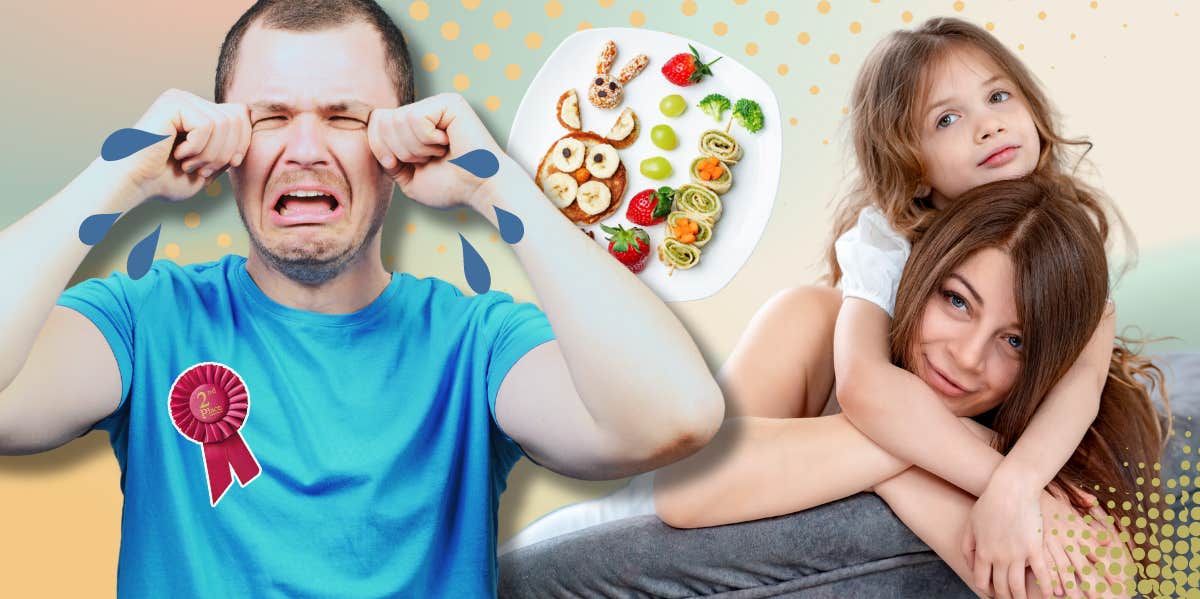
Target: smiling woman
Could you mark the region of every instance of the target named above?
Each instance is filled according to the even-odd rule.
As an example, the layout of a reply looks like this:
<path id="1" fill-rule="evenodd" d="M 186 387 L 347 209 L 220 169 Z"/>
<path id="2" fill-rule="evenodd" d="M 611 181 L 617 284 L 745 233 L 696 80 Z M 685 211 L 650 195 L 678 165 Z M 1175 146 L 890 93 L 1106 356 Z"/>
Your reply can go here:
<path id="1" fill-rule="evenodd" d="M 694 528 L 745 522 L 805 510 L 865 491 L 874 492 L 969 585 L 973 580 L 960 537 L 977 497 L 892 455 L 858 430 L 828 399 L 833 386 L 832 331 L 810 325 L 841 306 L 836 289 L 810 288 L 783 293 L 764 308 L 737 346 L 720 378 L 733 414 L 712 443 L 696 455 L 656 472 L 652 502 L 644 479 L 608 499 L 549 515 L 509 543 L 504 576 L 513 596 L 538 596 L 524 581 L 537 581 L 541 569 L 560 571 L 574 566 L 535 549 L 538 540 L 612 519 L 654 512 L 671 527 Z M 900 283 L 890 338 L 893 363 L 917 375 L 971 431 L 988 456 L 974 467 L 990 473 L 1029 426 L 1034 412 L 1082 352 L 1092 351 L 1089 342 L 1106 312 L 1107 267 L 1102 240 L 1086 211 L 1066 197 L 1072 189 L 1037 178 L 996 182 L 971 191 L 937 217 L 927 236 L 918 240 Z M 1121 346 L 1100 348 L 1109 367 L 1097 417 L 1075 452 L 1039 499 L 1045 516 L 1064 543 L 1076 546 L 1045 557 L 1071 585 L 1121 582 L 1135 553 L 1110 541 L 1118 532 L 1127 532 L 1136 511 L 1153 508 L 1155 489 L 1124 464 L 1157 463 L 1166 429 L 1149 397 L 1162 378 L 1156 367 Z M 681 571 L 695 571 L 697 583 L 713 571 L 753 571 L 762 564 L 709 564 L 703 572 L 665 557 L 641 579 L 652 585 L 656 571 L 677 582 Z M 1098 546 L 1097 535 L 1109 535 L 1102 569 L 1078 545 Z M 895 393 L 886 400 L 903 406 L 909 398 Z M 640 548 L 656 555 L 671 555 L 667 549 Z M 599 581 L 585 578 L 578 588 L 591 588 Z M 825 564 L 821 555 L 796 558 Z M 1093 516 L 1100 523 L 1089 526 L 1081 516 Z"/>

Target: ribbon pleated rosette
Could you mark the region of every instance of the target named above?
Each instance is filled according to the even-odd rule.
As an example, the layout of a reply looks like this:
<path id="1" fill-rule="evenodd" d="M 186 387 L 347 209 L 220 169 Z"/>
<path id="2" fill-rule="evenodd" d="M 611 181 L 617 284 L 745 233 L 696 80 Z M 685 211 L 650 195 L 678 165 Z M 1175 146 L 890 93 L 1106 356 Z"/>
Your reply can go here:
<path id="1" fill-rule="evenodd" d="M 261 467 L 238 431 L 246 421 L 249 409 L 249 394 L 241 377 L 229 367 L 218 363 L 202 363 L 193 366 L 178 376 L 172 387 L 169 400 L 169 409 L 174 426 L 182 435 L 201 445 L 212 507 L 216 505 L 231 486 L 234 474 L 243 488 L 261 473 Z"/>

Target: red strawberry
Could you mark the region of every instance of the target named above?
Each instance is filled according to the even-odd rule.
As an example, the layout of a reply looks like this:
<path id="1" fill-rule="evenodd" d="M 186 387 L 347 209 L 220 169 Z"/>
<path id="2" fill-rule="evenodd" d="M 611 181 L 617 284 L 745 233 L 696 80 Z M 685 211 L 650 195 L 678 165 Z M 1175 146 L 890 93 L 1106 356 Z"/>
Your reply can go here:
<path id="1" fill-rule="evenodd" d="M 627 230 L 619 224 L 616 228 L 601 225 L 602 230 L 610 235 L 608 251 L 632 272 L 637 273 L 644 269 L 649 259 L 650 240 L 648 235 L 643 229 L 636 227 Z"/>
<path id="2" fill-rule="evenodd" d="M 713 74 L 710 69 L 711 65 L 720 60 L 721 56 L 709 63 L 704 63 L 695 48 L 689 45 L 692 54 L 680 53 L 670 58 L 664 65 L 661 70 L 666 79 L 676 85 L 686 87 L 699 82 L 703 76 Z"/>
<path id="3" fill-rule="evenodd" d="M 631 199 L 627 209 L 626 216 L 629 221 L 642 226 L 650 226 L 658 224 L 664 221 L 671 210 L 675 194 L 675 190 L 667 185 L 656 190 L 647 189 L 640 192 Z"/>

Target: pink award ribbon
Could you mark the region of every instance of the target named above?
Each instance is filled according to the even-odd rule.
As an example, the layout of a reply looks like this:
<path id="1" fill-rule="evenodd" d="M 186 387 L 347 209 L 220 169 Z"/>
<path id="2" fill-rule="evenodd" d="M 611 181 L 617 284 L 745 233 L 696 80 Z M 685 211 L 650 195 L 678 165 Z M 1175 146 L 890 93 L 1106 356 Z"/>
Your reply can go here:
<path id="1" fill-rule="evenodd" d="M 201 445 L 212 507 L 216 505 L 231 486 L 234 474 L 243 488 L 261 473 L 261 467 L 238 431 L 246 420 L 249 409 L 249 394 L 241 377 L 229 367 L 218 363 L 207 362 L 192 366 L 176 378 L 170 393 L 169 408 L 174 426 L 182 435 Z"/>

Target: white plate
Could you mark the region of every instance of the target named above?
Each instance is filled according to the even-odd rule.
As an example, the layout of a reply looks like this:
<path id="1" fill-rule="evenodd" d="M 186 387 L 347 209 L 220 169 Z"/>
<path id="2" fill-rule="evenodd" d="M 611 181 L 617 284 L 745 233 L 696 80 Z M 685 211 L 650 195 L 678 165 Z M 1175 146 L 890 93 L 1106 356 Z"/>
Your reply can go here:
<path id="1" fill-rule="evenodd" d="M 568 36 L 552 53 L 531 82 L 519 106 L 509 134 L 507 152 L 532 175 L 551 144 L 567 132 L 556 120 L 557 99 L 569 88 L 575 89 L 580 99 L 583 129 L 606 135 L 623 108 L 632 106 L 639 119 L 640 132 L 636 143 L 618 152 L 628 172 L 628 183 L 620 209 L 601 224 L 633 226 L 624 216 L 630 199 L 640 190 L 668 185 L 676 188 L 691 181 L 688 172 L 691 161 L 699 155 L 698 142 L 701 132 L 715 128 L 724 130 L 732 111 L 725 112 L 725 122 L 718 123 L 695 105 L 709 93 L 720 93 L 734 102 L 743 97 L 759 102 L 765 116 L 765 127 L 753 135 L 735 123 L 729 131 L 744 149 L 744 158 L 732 167 L 733 187 L 721 197 L 724 212 L 715 226 L 712 240 L 702 248 L 700 263 L 692 269 L 671 271 L 657 259 L 656 249 L 665 236 L 665 223 L 646 228 L 651 238 L 652 258 L 639 277 L 664 300 L 670 302 L 702 299 L 716 293 L 728 283 L 751 255 L 771 214 L 778 186 L 782 153 L 780 113 L 776 97 L 764 81 L 734 59 L 703 44 L 663 32 L 630 28 L 588 29 Z M 602 110 L 587 101 L 587 92 L 600 52 L 607 39 L 615 41 L 619 53 L 610 72 L 614 77 L 624 64 L 640 52 L 651 58 L 645 70 L 625 86 L 623 102 L 614 109 Z M 679 87 L 667 81 L 660 70 L 669 57 L 687 50 L 690 43 L 707 63 L 720 56 L 724 57 L 712 67 L 714 74 L 691 87 Z M 656 156 L 666 157 L 673 167 L 673 176 L 660 182 L 640 174 L 641 160 Z M 650 141 L 651 127 L 666 123 L 674 129 L 680 144 L 672 151 L 663 151 Z M 689 103 L 686 111 L 677 118 L 664 117 L 658 108 L 661 98 L 678 93 Z M 607 237 L 598 224 L 588 227 L 600 242 Z"/>

